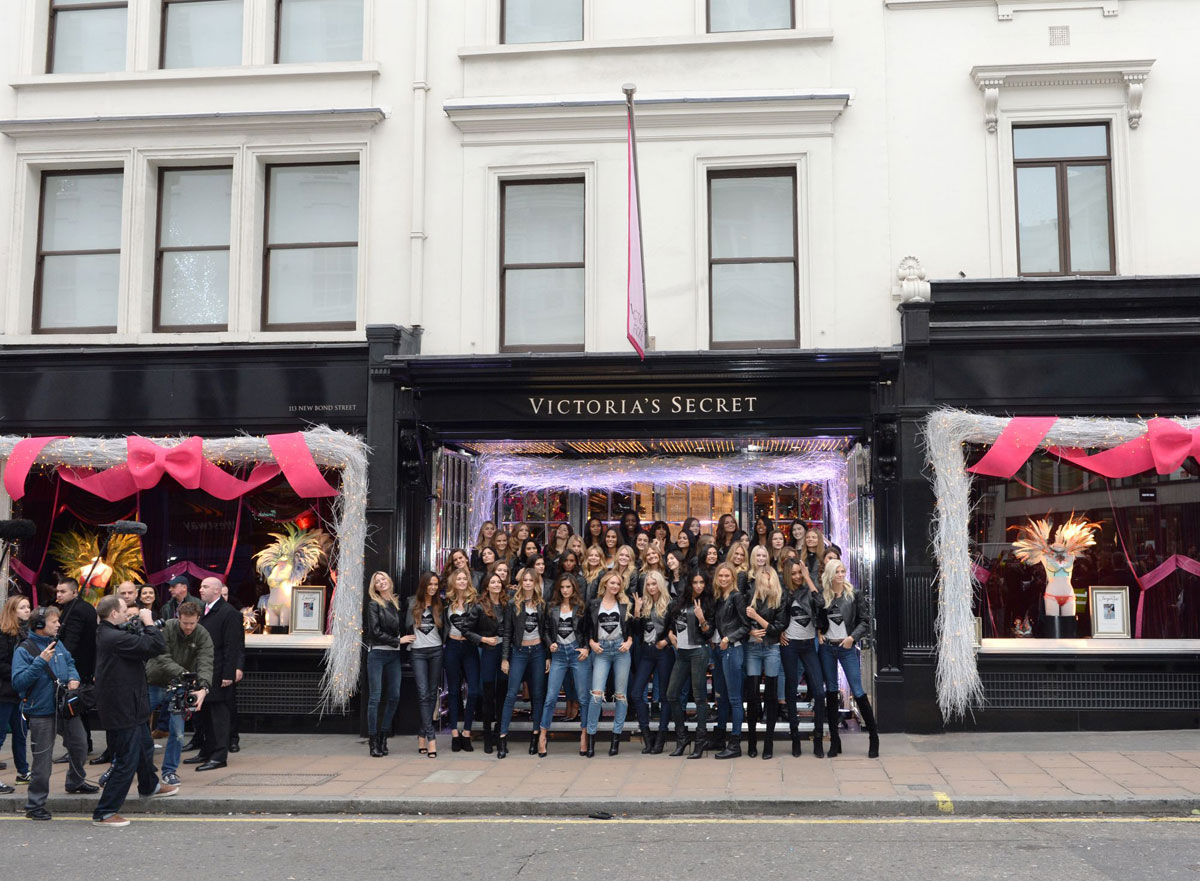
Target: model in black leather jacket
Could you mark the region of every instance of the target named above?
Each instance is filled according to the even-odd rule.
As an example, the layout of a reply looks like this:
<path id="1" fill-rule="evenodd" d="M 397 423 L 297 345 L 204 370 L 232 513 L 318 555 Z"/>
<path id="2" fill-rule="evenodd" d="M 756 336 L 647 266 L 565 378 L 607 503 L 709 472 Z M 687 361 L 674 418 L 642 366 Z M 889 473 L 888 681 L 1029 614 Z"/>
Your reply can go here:
<path id="1" fill-rule="evenodd" d="M 713 624 L 715 619 L 715 600 L 710 591 L 707 591 L 700 596 L 700 607 L 707 626 L 701 627 L 694 619 L 689 621 L 689 632 L 688 639 L 693 645 L 702 646 L 706 644 L 711 637 Z M 667 627 L 669 632 L 674 632 L 677 619 L 681 614 L 685 614 L 687 609 L 694 605 L 695 598 L 689 589 L 687 595 L 681 594 L 671 601 L 667 611 Z"/>
<path id="2" fill-rule="evenodd" d="M 824 605 L 822 595 L 806 587 L 792 592 L 785 591 L 783 607 L 784 613 L 784 618 L 782 631 L 786 631 L 793 619 L 797 617 L 793 610 L 793 606 L 800 606 L 799 616 L 803 627 L 805 616 L 811 622 L 817 633 L 823 633 L 827 628 Z"/>
<path id="3" fill-rule="evenodd" d="M 664 640 L 668 639 L 669 628 L 667 623 L 670 615 L 669 608 L 662 617 L 656 617 L 653 611 L 648 615 L 640 616 L 635 619 L 635 641 L 644 641 L 646 634 L 652 631 L 655 645 Z"/>
<path id="4" fill-rule="evenodd" d="M 821 632 L 827 635 L 831 624 L 840 618 L 849 636 L 858 644 L 870 632 L 869 612 L 864 594 L 856 591 L 852 598 L 844 591 L 839 595 L 833 596 L 829 604 L 823 609 L 822 626 Z"/>
<path id="5" fill-rule="evenodd" d="M 773 609 L 769 607 L 764 599 L 760 599 L 750 605 L 758 615 L 767 621 L 766 634 L 762 641 L 763 645 L 778 645 L 780 634 L 786 629 L 788 620 L 787 604 L 788 596 L 785 590 L 779 606 Z M 762 629 L 757 621 L 748 617 L 749 629 Z"/>
<path id="6" fill-rule="evenodd" d="M 742 593 L 735 588 L 723 599 L 717 599 L 714 618 L 714 626 L 719 637 L 728 641 L 731 646 L 743 642 L 747 639 L 749 628 L 749 623 L 745 613 L 746 601 Z"/>
<path id="7" fill-rule="evenodd" d="M 379 646 L 399 647 L 402 630 L 400 609 L 391 602 L 383 603 L 373 600 L 368 605 L 364 633 L 368 648 Z"/>
<path id="8" fill-rule="evenodd" d="M 599 615 L 603 598 L 598 596 L 588 604 L 588 614 L 589 638 L 600 642 L 603 634 L 599 621 Z M 619 617 L 619 634 L 621 643 L 626 641 L 632 633 L 633 621 L 632 610 L 629 603 L 618 603 L 618 608 L 621 613 Z"/>
<path id="9" fill-rule="evenodd" d="M 576 645 L 580 648 L 588 648 L 588 642 L 591 637 L 590 618 L 581 604 L 575 611 L 572 620 L 572 627 Z M 547 641 L 555 644 L 559 639 L 558 630 L 561 614 L 561 604 L 555 604 L 547 607 L 544 613 Z"/>
<path id="10" fill-rule="evenodd" d="M 515 603 L 508 603 L 508 612 L 506 616 L 505 629 L 502 635 L 502 660 L 510 661 L 514 644 L 522 645 L 525 631 L 526 613 L 524 605 Z M 538 619 L 538 626 L 537 631 L 541 644 L 548 650 L 549 643 L 546 616 L 544 606 L 536 612 Z"/>
<path id="11" fill-rule="evenodd" d="M 469 607 L 465 634 L 470 642 L 475 645 L 483 645 L 483 637 L 498 637 L 503 641 L 504 630 L 507 625 L 507 619 L 511 610 L 511 604 L 504 603 L 493 608 L 494 616 L 488 615 L 484 609 L 482 603 L 476 602 Z"/>
<path id="12" fill-rule="evenodd" d="M 413 612 L 416 596 L 408 597 L 404 615 L 401 620 L 401 636 L 416 634 L 413 616 Z M 440 624 L 438 629 L 444 647 L 448 637 L 448 615 L 443 604 Z"/>

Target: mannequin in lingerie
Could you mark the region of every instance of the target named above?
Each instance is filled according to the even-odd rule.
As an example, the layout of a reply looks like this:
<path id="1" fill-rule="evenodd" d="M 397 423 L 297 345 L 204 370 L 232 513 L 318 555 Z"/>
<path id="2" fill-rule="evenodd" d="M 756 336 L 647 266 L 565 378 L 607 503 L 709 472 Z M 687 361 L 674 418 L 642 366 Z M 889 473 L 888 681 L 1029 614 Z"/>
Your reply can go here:
<path id="1" fill-rule="evenodd" d="M 1075 637 L 1076 600 L 1071 581 L 1076 557 L 1087 548 L 1095 545 L 1095 534 L 1100 525 L 1073 516 L 1056 530 L 1051 541 L 1051 524 L 1049 520 L 1031 520 L 1019 529 L 1018 540 L 1013 543 L 1014 553 L 1019 561 L 1033 565 L 1040 563 L 1045 570 L 1047 581 L 1043 595 L 1044 615 L 1052 628 L 1050 635 L 1054 638 Z"/>

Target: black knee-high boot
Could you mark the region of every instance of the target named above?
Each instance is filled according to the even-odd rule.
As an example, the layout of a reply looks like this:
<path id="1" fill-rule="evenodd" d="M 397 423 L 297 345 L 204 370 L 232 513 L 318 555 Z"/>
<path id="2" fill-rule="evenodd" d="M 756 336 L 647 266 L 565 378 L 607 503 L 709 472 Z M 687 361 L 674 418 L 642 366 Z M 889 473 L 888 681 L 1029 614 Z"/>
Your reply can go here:
<path id="1" fill-rule="evenodd" d="M 869 745 L 868 758 L 879 758 L 879 739 L 876 720 L 868 697 L 864 694 L 860 697 L 855 697 L 864 724 L 869 734 Z"/>
<path id="2" fill-rule="evenodd" d="M 496 686 L 494 682 L 483 684 L 482 719 L 485 753 L 490 754 L 494 751 L 495 744 L 496 698 Z"/>
<path id="3" fill-rule="evenodd" d="M 831 759 L 841 753 L 839 693 L 836 691 L 826 693 L 826 713 L 830 734 L 830 746 L 828 754 Z"/>
<path id="4" fill-rule="evenodd" d="M 823 742 L 824 732 L 825 704 L 824 694 L 820 699 L 813 698 L 813 706 L 814 728 L 812 738 L 813 756 L 822 759 L 825 755 Z"/>
<path id="5" fill-rule="evenodd" d="M 760 676 L 748 676 L 744 678 L 743 693 L 746 705 L 746 716 L 747 756 L 753 758 L 758 755 L 758 739 L 757 724 L 761 714 L 761 707 L 759 695 Z"/>
<path id="6" fill-rule="evenodd" d="M 763 746 L 762 755 L 764 760 L 773 758 L 773 747 L 774 733 L 778 717 L 778 703 L 776 699 L 778 683 L 778 677 L 764 677 L 765 696 L 767 701 L 765 709 L 766 731 Z"/>

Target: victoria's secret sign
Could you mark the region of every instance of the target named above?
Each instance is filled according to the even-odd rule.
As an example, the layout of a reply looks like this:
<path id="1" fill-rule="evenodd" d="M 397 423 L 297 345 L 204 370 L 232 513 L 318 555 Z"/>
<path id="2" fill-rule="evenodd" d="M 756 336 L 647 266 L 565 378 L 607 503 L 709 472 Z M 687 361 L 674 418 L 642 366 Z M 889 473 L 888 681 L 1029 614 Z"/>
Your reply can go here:
<path id="1" fill-rule="evenodd" d="M 703 416 L 725 414 L 756 414 L 760 398 L 756 395 L 651 395 L 647 396 L 627 395 L 588 397 L 583 396 L 545 397 L 527 397 L 530 414 L 536 417 L 572 416 L 690 416 Z"/>

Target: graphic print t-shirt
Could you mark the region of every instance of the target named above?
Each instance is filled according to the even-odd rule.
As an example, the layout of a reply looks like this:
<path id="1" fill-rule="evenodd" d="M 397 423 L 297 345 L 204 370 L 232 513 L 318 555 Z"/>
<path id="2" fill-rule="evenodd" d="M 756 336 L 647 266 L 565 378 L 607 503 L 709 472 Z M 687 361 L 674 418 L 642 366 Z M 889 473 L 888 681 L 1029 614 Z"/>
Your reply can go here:
<path id="1" fill-rule="evenodd" d="M 804 593 L 798 592 L 792 598 L 789 608 L 789 624 L 786 631 L 786 635 L 789 640 L 812 640 L 815 636 L 815 625 L 811 617 L 811 607 L 808 596 Z"/>
<path id="2" fill-rule="evenodd" d="M 460 637 L 465 636 L 467 616 L 465 609 L 457 611 L 451 611 L 449 615 L 449 635 L 452 637 Z"/>
<path id="3" fill-rule="evenodd" d="M 829 605 L 827 611 L 829 626 L 825 637 L 832 642 L 840 642 L 846 638 L 848 634 L 845 623 L 841 606 L 836 597 Z"/>
<path id="4" fill-rule="evenodd" d="M 532 640 L 536 637 L 538 629 L 538 622 L 537 609 L 536 605 L 525 605 L 524 632 L 524 639 L 527 641 Z"/>
<path id="5" fill-rule="evenodd" d="M 614 640 L 620 639 L 620 628 L 621 610 L 619 604 L 609 611 L 602 606 L 598 613 L 599 641 Z"/>
<path id="6" fill-rule="evenodd" d="M 566 648 L 575 644 L 574 619 L 574 610 L 566 613 L 560 612 L 557 627 L 557 639 L 561 648 Z"/>
<path id="7" fill-rule="evenodd" d="M 436 625 L 433 615 L 432 608 L 427 606 L 422 612 L 420 620 L 416 628 L 416 639 L 413 644 L 414 648 L 431 648 L 441 646 L 442 642 L 441 635 Z"/>
<path id="8" fill-rule="evenodd" d="M 676 644 L 678 649 L 690 649 L 698 647 L 690 639 L 689 632 L 689 628 L 695 621 L 695 614 L 694 607 L 688 607 L 685 612 L 681 612 L 677 617 L 675 621 L 675 626 L 677 642 Z"/>

